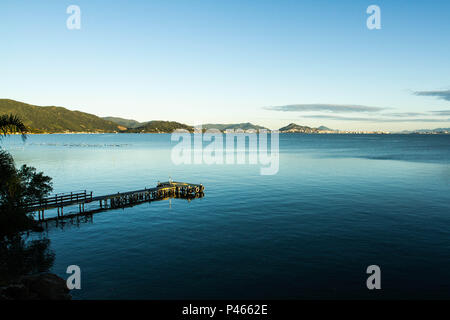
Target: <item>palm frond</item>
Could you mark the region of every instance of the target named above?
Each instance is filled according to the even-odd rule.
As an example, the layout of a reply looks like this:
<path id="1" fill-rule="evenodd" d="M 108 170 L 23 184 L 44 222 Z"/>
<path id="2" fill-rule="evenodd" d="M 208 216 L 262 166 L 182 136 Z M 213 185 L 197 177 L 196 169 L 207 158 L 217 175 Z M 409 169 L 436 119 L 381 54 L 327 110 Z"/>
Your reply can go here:
<path id="1" fill-rule="evenodd" d="M 8 115 L 1 115 L 0 118 L 0 137 L 3 137 L 9 135 L 7 134 L 15 133 L 19 133 L 22 135 L 22 139 L 25 140 L 26 138 L 26 133 L 28 130 L 24 123 L 20 120 L 20 118 L 12 114 Z"/>

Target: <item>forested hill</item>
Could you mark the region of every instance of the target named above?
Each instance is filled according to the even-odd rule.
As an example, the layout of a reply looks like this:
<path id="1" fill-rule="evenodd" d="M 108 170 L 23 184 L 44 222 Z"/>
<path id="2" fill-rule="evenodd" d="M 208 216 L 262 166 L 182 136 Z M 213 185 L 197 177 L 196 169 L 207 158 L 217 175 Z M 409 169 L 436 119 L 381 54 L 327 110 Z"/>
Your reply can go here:
<path id="1" fill-rule="evenodd" d="M 76 111 L 72 111 L 62 107 L 50 106 L 40 106 L 32 105 L 8 99 L 0 99 L 0 114 L 13 114 L 19 117 L 30 130 L 33 133 L 54 133 L 77 132 L 90 132 L 94 133 L 111 132 L 119 132 L 126 129 L 113 122 L 100 118 L 92 114 Z"/>
<path id="2" fill-rule="evenodd" d="M 195 129 L 192 126 L 172 121 L 148 121 L 145 125 L 135 128 L 131 128 L 126 131 L 132 133 L 171 133 L 177 129 L 184 129 L 191 132 Z"/>
<path id="3" fill-rule="evenodd" d="M 118 117 L 102 117 L 102 119 L 109 121 L 110 121 L 124 127 L 129 128 L 136 128 L 144 125 L 148 122 L 144 122 L 142 123 L 132 119 L 126 119 Z"/>

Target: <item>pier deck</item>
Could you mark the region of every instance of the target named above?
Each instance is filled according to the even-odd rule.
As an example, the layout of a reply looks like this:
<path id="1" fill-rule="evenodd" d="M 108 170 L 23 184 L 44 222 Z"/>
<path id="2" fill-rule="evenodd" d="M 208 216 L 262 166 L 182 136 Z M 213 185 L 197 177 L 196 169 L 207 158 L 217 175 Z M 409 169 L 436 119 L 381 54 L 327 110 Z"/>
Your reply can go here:
<path id="1" fill-rule="evenodd" d="M 46 198 L 38 202 L 29 203 L 25 206 L 28 212 L 38 213 L 38 220 L 43 221 L 65 217 L 62 210 L 66 207 L 79 205 L 79 214 L 85 214 L 90 212 L 131 206 L 139 203 L 174 198 L 180 198 L 191 199 L 203 196 L 204 186 L 201 184 L 193 184 L 181 182 L 168 181 L 166 182 L 158 183 L 156 187 L 152 188 L 146 188 L 139 190 L 124 192 L 120 192 L 113 194 L 98 196 L 94 197 L 92 192 L 75 192 L 60 194 Z M 57 209 L 57 217 L 45 218 L 44 211 L 53 209 Z M 91 203 L 96 203 L 97 201 L 100 206 L 87 212 L 85 210 L 85 205 Z"/>

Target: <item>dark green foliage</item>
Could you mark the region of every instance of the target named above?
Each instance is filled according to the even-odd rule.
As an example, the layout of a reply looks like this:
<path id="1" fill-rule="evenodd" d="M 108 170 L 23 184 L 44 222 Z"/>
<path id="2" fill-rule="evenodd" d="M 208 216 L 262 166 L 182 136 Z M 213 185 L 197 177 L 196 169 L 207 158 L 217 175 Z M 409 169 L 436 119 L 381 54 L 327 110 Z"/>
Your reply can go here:
<path id="1" fill-rule="evenodd" d="M 52 191 L 51 177 L 44 176 L 42 172 L 37 173 L 35 168 L 24 165 L 18 170 L 15 167 L 14 162 L 10 154 L 0 149 L 0 241 L 4 235 L 10 235 L 22 230 L 34 227 L 34 221 L 30 215 L 23 209 L 23 204 L 29 201 L 36 201 L 41 199 L 47 195 Z"/>
<path id="2" fill-rule="evenodd" d="M 170 121 L 150 121 L 144 125 L 133 129 L 129 129 L 125 132 L 132 133 L 171 133 L 175 130 L 180 129 L 184 129 L 193 132 L 194 128 L 191 126 L 184 124 L 176 122 Z"/>
<path id="3" fill-rule="evenodd" d="M 47 176 L 44 176 L 43 172 L 36 172 L 36 168 L 23 165 L 18 171 L 19 180 L 21 184 L 20 191 L 21 189 L 21 193 L 19 196 L 21 201 L 25 202 L 33 202 L 41 200 L 46 196 L 53 190 L 52 185 L 51 178 Z"/>
<path id="4" fill-rule="evenodd" d="M 23 203 L 36 201 L 40 200 L 52 191 L 52 185 L 51 178 L 47 176 L 44 176 L 42 172 L 37 173 L 35 168 L 24 165 L 18 170 L 14 167 L 14 162 L 10 154 L 0 149 L 0 176 L 1 180 L 0 189 L 0 206 L 1 206 L 8 202 L 15 205 L 22 205 Z"/>
<path id="5" fill-rule="evenodd" d="M 54 263 L 54 255 L 49 248 L 49 240 L 37 240 L 26 243 L 19 232 L 36 226 L 34 220 L 24 209 L 23 204 L 28 201 L 36 201 L 47 195 L 52 189 L 51 178 L 43 175 L 43 173 L 37 173 L 35 168 L 24 165 L 17 171 L 12 156 L 7 152 L 0 149 L 0 286 L 7 285 L 23 276 L 48 271 Z M 20 119 L 16 116 L 3 114 L 0 118 L 0 135 L 4 136 L 17 132 L 22 134 L 22 139 L 26 138 L 25 133 L 27 129 Z"/>
<path id="6" fill-rule="evenodd" d="M 0 183 L 1 181 L 0 188 L 0 196 L 2 191 L 2 190 L 6 188 L 7 184 L 10 183 L 9 179 L 13 179 L 13 177 L 15 177 L 16 170 L 12 156 L 4 150 L 0 150 Z"/>
<path id="7" fill-rule="evenodd" d="M 46 107 L 41 107 L 7 99 L 0 99 L 0 114 L 14 114 L 22 120 L 31 133 L 53 133 L 76 132 L 116 132 L 120 131 L 117 124 L 100 118 L 94 115 L 78 111 L 71 111 L 65 108 L 52 106 Z"/>

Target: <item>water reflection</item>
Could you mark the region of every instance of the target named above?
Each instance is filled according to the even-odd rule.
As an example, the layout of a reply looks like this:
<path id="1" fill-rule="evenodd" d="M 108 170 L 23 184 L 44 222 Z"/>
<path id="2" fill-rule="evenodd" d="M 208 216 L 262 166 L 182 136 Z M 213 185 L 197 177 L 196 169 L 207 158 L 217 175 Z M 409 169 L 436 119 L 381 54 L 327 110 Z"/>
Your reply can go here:
<path id="1" fill-rule="evenodd" d="M 29 240 L 27 236 L 16 235 L 11 237 L 3 239 L 0 243 L 0 286 L 5 285 L 18 280 L 24 276 L 40 273 L 47 272 L 50 270 L 54 263 L 55 255 L 50 248 L 50 240 L 46 238 L 39 240 Z"/>
<path id="2" fill-rule="evenodd" d="M 57 228 L 62 230 L 73 227 L 79 228 L 84 224 L 93 224 L 94 220 L 94 215 L 97 213 L 108 211 L 128 208 L 143 204 L 144 203 L 150 203 L 152 202 L 169 200 L 169 207 L 171 207 L 171 199 L 180 199 L 185 200 L 189 202 L 195 199 L 201 198 L 205 197 L 203 192 L 198 192 L 200 193 L 183 195 L 181 194 L 172 194 L 172 195 L 148 201 L 140 201 L 135 203 L 131 203 L 117 207 L 97 208 L 89 210 L 85 212 L 68 214 L 64 216 L 52 217 L 46 220 L 41 223 L 42 227 L 44 227 L 47 232 L 51 228 Z"/>

